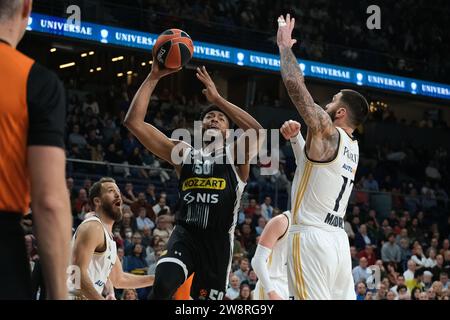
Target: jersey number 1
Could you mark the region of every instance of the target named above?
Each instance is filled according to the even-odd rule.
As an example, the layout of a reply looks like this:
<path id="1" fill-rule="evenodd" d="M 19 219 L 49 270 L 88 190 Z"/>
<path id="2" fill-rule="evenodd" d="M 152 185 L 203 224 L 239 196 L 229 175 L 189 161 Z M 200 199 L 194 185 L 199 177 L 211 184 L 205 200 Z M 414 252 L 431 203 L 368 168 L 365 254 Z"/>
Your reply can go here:
<path id="1" fill-rule="evenodd" d="M 333 211 L 336 212 L 339 210 L 340 201 L 341 201 L 343 194 L 347 186 L 348 180 L 350 179 L 346 178 L 348 177 L 342 176 L 343 180 L 344 180 L 339 194 L 335 202 L 335 205 Z M 351 187 L 354 182 L 354 180 L 350 180 L 349 187 Z"/>

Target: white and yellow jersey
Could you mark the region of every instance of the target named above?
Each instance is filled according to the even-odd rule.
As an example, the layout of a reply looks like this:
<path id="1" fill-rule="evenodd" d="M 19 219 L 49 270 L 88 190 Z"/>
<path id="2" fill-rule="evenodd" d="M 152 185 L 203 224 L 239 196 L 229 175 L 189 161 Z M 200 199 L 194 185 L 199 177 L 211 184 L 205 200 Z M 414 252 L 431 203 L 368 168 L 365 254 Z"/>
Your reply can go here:
<path id="1" fill-rule="evenodd" d="M 268 266 L 268 271 L 271 278 L 287 278 L 287 253 L 288 237 L 289 231 L 291 224 L 291 215 L 290 211 L 286 211 L 281 214 L 286 216 L 288 220 L 288 226 L 285 233 L 276 243 L 272 249 L 272 252 L 269 258 L 267 266 Z"/>
<path id="2" fill-rule="evenodd" d="M 84 220 L 80 225 L 91 221 L 95 221 L 101 224 L 103 228 L 106 245 L 106 250 L 100 253 L 94 252 L 90 261 L 88 269 L 88 273 L 94 287 L 99 294 L 101 294 L 108 279 L 110 273 L 116 261 L 117 257 L 117 250 L 116 243 L 111 236 L 102 222 L 99 217 L 94 215 Z M 72 248 L 73 248 L 77 234 L 78 228 L 73 237 L 72 242 Z"/>
<path id="3" fill-rule="evenodd" d="M 274 246 L 267 262 L 267 267 L 270 279 L 276 291 L 283 299 L 288 300 L 289 296 L 288 284 L 287 261 L 288 258 L 289 232 L 292 220 L 290 211 L 286 211 L 281 214 L 286 216 L 288 220 L 288 225 L 285 234 L 280 238 L 279 238 Z M 256 300 L 267 300 L 269 299 L 260 280 L 258 280 L 254 291 L 253 298 Z"/>
<path id="4" fill-rule="evenodd" d="M 353 186 L 359 158 L 359 149 L 357 141 L 352 139 L 343 129 L 337 128 L 339 135 L 339 143 L 337 156 L 334 160 L 324 163 L 309 160 L 306 154 L 306 150 L 303 144 L 300 152 L 296 152 L 296 159 L 297 167 L 292 186 L 292 201 L 291 205 L 292 217 L 292 225 L 314 226 L 330 230 L 336 230 L 336 227 L 343 229 L 344 225 L 344 217 Z"/>

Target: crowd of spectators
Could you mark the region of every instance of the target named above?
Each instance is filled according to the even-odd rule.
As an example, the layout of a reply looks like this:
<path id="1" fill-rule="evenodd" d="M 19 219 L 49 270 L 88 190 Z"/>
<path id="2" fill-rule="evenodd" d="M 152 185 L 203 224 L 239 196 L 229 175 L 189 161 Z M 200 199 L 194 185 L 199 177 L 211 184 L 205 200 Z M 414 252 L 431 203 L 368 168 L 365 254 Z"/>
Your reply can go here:
<path id="1" fill-rule="evenodd" d="M 89 19 L 110 24 L 145 29 L 156 33 L 175 26 L 185 29 L 197 39 L 220 42 L 256 50 L 275 50 L 276 17 L 289 12 L 295 16 L 297 22 L 294 34 L 300 41 L 301 53 L 304 58 L 332 63 L 340 63 L 390 72 L 425 77 L 434 80 L 448 81 L 450 64 L 446 57 L 449 50 L 449 34 L 446 30 L 446 21 L 450 11 L 450 7 L 447 1 L 434 1 L 416 0 L 412 6 L 409 0 L 394 1 L 383 0 L 376 3 L 380 8 L 381 18 L 381 30 L 369 30 L 366 24 L 368 17 L 367 8 L 375 3 L 368 1 L 350 1 L 340 2 L 325 0 L 280 1 L 262 0 L 181 0 L 139 0 L 133 8 L 127 0 L 108 0 L 106 1 L 84 1 L 79 3 L 88 9 L 86 15 Z M 46 10 L 46 5 L 38 4 L 38 11 Z"/>

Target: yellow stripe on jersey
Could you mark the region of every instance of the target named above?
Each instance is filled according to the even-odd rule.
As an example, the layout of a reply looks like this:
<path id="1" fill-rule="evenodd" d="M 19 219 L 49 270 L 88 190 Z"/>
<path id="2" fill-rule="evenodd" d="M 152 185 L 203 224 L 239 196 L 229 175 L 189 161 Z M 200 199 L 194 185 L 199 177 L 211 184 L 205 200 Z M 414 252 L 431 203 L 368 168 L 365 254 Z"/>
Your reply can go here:
<path id="1" fill-rule="evenodd" d="M 298 245 L 297 238 L 300 235 L 296 234 L 295 234 L 293 238 L 293 249 L 294 267 L 295 289 L 298 299 L 302 300 L 304 299 L 303 294 L 303 290 L 302 288 L 303 284 L 301 276 L 298 269 L 299 265 L 298 255 L 300 247 L 299 249 Z"/>
<path id="2" fill-rule="evenodd" d="M 312 164 L 307 162 L 306 164 L 305 162 L 305 168 L 302 175 L 301 181 L 300 181 L 298 190 L 296 194 L 296 198 L 294 203 L 293 220 L 292 224 L 297 224 L 297 222 L 298 212 L 302 201 L 308 184 L 313 166 Z"/>
<path id="3" fill-rule="evenodd" d="M 303 299 L 307 300 L 307 294 L 306 285 L 305 281 L 303 277 L 303 273 L 301 261 L 301 252 L 300 248 L 301 248 L 300 238 L 300 234 L 299 233 L 297 238 L 298 244 L 298 263 L 300 271 L 300 277 L 302 284 L 302 293 Z"/>

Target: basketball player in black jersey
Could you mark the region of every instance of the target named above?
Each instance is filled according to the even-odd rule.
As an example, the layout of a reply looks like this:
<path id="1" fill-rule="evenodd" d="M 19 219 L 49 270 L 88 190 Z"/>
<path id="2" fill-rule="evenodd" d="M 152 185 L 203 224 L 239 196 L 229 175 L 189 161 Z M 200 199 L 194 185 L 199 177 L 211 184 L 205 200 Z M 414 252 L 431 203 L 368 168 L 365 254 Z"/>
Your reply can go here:
<path id="1" fill-rule="evenodd" d="M 191 289 L 191 298 L 196 299 L 205 299 L 219 300 L 223 298 L 231 265 L 233 237 L 241 195 L 249 175 L 250 161 L 257 153 L 262 140 L 258 135 L 259 141 L 250 141 L 243 136 L 230 144 L 212 148 L 210 144 L 204 144 L 202 149 L 196 150 L 185 142 L 170 139 L 153 126 L 144 121 L 152 92 L 161 78 L 177 70 L 160 69 L 157 63 L 153 63 L 151 72 L 137 92 L 126 116 L 124 124 L 141 142 L 151 152 L 173 165 L 179 178 L 180 209 L 176 216 L 176 226 L 168 242 L 167 249 L 158 262 L 153 289 L 150 295 L 150 299 L 171 299 L 176 290 L 195 271 Z M 203 93 L 212 105 L 201 115 L 202 131 L 207 132 L 220 133 L 225 141 L 231 121 L 245 131 L 250 129 L 261 130 L 261 125 L 246 112 L 221 97 L 207 71 L 203 68 L 197 68 L 197 77 L 205 86 Z M 173 149 L 183 160 L 181 164 L 175 163 L 171 157 Z M 243 164 L 235 164 L 242 155 L 244 159 Z M 242 149 L 237 147 L 241 143 L 246 146 Z M 240 156 L 238 150 L 244 150 Z"/>

